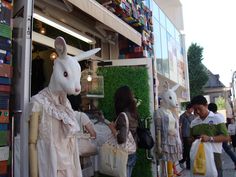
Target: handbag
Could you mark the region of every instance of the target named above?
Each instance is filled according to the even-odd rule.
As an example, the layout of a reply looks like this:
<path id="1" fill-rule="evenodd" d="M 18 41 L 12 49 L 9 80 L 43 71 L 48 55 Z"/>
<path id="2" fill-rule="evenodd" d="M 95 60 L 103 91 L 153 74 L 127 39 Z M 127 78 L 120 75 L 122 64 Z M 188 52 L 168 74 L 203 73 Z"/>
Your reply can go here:
<path id="1" fill-rule="evenodd" d="M 90 135 L 89 133 L 85 133 L 83 126 L 81 122 L 82 122 L 81 119 L 81 113 L 80 115 L 79 122 L 80 130 L 81 130 L 79 134 L 78 135 L 78 143 L 79 151 L 79 155 L 83 157 L 95 155 L 99 152 L 98 151 L 97 146 L 93 143 L 92 142 L 91 137 L 90 139 Z"/>
<path id="2" fill-rule="evenodd" d="M 129 123 L 127 115 L 123 112 L 121 112 L 125 115 L 125 119 L 127 128 L 127 137 L 126 142 L 122 144 L 118 144 L 116 138 L 111 133 L 111 135 L 107 142 L 102 145 L 99 152 L 100 163 L 99 172 L 110 176 L 121 177 L 126 177 L 127 175 L 127 168 L 128 154 L 133 153 L 136 151 L 136 145 L 133 137 L 130 131 L 129 130 Z"/>
<path id="3" fill-rule="evenodd" d="M 85 138 L 79 138 L 78 142 L 79 146 L 79 155 L 83 157 L 96 155 L 98 152 L 96 145 L 92 143 L 91 139 L 87 137 Z"/>
<path id="4" fill-rule="evenodd" d="M 138 141 L 137 139 L 138 145 L 138 147 L 141 148 L 150 150 L 154 145 L 154 141 L 150 131 L 148 128 L 144 128 L 138 127 L 137 129 Z"/>
<path id="5" fill-rule="evenodd" d="M 228 127 L 228 131 L 229 135 L 235 135 L 236 131 L 236 127 L 235 124 L 229 124 Z"/>

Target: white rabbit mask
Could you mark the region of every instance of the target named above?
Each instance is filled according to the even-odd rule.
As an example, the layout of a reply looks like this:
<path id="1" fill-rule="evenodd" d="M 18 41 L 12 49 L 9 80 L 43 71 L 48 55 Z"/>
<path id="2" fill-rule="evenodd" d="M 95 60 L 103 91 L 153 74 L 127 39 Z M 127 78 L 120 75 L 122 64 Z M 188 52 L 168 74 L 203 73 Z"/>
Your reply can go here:
<path id="1" fill-rule="evenodd" d="M 101 48 L 98 48 L 84 52 L 79 55 L 74 57 L 67 55 L 67 49 L 65 40 L 61 37 L 57 37 L 54 44 L 58 55 L 58 57 L 54 62 L 53 70 L 49 85 L 50 90 L 54 92 L 62 92 L 65 94 L 73 95 L 77 95 L 80 93 L 81 89 L 80 81 L 81 75 L 81 68 L 79 64 L 79 60 L 80 61 L 87 59 L 91 56 L 98 52 Z"/>
<path id="2" fill-rule="evenodd" d="M 169 88 L 169 85 L 167 81 L 165 81 L 164 87 L 164 91 L 161 95 L 162 100 L 161 104 L 162 103 L 161 105 L 166 108 L 169 109 L 178 107 L 178 103 L 176 94 L 175 92 L 179 86 L 179 84 L 178 84 L 171 88 Z"/>

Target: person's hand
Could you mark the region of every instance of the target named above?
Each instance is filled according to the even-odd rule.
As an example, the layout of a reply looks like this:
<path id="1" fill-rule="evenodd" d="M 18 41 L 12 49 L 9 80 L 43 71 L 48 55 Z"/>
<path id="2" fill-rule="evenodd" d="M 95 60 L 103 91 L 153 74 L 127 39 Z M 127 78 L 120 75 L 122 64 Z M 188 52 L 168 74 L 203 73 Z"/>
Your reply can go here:
<path id="1" fill-rule="evenodd" d="M 202 142 L 208 142 L 210 139 L 210 137 L 206 135 L 201 135 L 200 137 Z"/>
<path id="2" fill-rule="evenodd" d="M 108 126 L 111 130 L 114 136 L 115 134 L 116 136 L 117 131 L 116 128 L 116 124 L 114 122 L 110 122 L 112 123 L 108 124 Z"/>
<path id="3" fill-rule="evenodd" d="M 156 154 L 158 158 L 161 158 L 163 154 L 162 149 L 159 145 L 156 150 Z"/>

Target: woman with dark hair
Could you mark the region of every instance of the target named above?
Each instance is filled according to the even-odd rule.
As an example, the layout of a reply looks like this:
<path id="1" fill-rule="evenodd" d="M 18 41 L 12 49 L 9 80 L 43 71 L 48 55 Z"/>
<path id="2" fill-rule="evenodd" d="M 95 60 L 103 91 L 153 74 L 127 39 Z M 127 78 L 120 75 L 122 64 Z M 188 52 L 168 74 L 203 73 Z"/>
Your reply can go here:
<path id="1" fill-rule="evenodd" d="M 125 114 L 126 114 L 128 118 L 129 126 L 129 130 L 133 136 L 137 146 L 137 130 L 136 132 L 138 125 L 138 115 L 136 107 L 136 103 L 132 92 L 128 86 L 123 86 L 119 88 L 118 88 L 115 94 L 114 100 L 115 102 L 115 110 L 116 114 L 115 123 L 113 121 L 109 126 L 114 136 L 115 135 L 116 136 L 118 144 L 122 144 L 126 142 L 128 137 L 127 132 L 127 128 Z M 127 177 L 131 177 L 132 172 L 134 165 L 135 167 L 136 159 L 136 152 L 131 152 L 128 157 L 127 168 Z M 125 113 L 124 115 L 123 113 L 124 111 Z"/>

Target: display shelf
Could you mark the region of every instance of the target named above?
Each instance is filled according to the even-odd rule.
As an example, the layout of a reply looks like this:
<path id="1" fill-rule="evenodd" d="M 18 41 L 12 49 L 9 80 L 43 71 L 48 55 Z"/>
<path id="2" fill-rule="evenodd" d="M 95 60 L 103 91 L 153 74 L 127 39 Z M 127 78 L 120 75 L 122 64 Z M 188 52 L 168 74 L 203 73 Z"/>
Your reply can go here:
<path id="1" fill-rule="evenodd" d="M 13 145 L 11 141 L 11 131 L 9 112 L 10 107 L 9 102 L 11 89 L 12 69 L 11 63 L 12 55 L 12 12 L 13 7 L 12 5 L 12 1 L 8 0 L 0 0 L 0 176 L 8 177 L 12 176 L 11 171 L 12 163 L 9 157 L 12 151 Z"/>
<path id="2" fill-rule="evenodd" d="M 135 58 L 152 57 L 153 55 L 153 51 L 154 35 L 152 34 L 153 30 L 152 16 L 152 12 L 149 8 L 145 6 L 142 0 L 119 0 L 121 1 L 115 0 L 98 0 L 99 4 L 100 3 L 109 10 L 119 17 L 128 24 L 141 33 L 142 37 L 142 46 L 139 46 L 133 43 L 132 43 L 126 39 L 121 38 L 119 41 L 120 57 L 118 58 Z"/>

